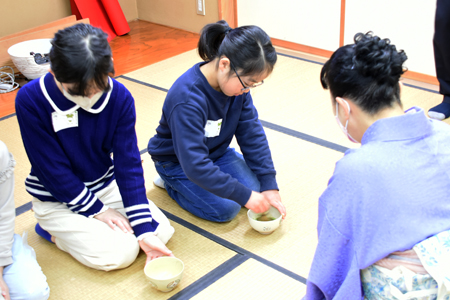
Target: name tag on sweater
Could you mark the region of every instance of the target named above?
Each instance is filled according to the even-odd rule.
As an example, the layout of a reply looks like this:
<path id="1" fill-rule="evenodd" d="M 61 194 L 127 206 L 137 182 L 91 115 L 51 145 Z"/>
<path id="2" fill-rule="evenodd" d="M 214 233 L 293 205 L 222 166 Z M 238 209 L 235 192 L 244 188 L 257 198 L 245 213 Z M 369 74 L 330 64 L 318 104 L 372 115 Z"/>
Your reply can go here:
<path id="1" fill-rule="evenodd" d="M 205 127 L 205 137 L 214 137 L 219 136 L 221 128 L 222 123 L 222 119 L 220 119 L 216 121 L 211 120 L 207 120 Z"/>
<path id="2" fill-rule="evenodd" d="M 56 132 L 67 128 L 78 127 L 78 111 L 73 111 L 75 112 L 66 115 L 60 114 L 56 113 L 58 112 L 53 112 L 52 115 L 52 122 L 55 133 Z"/>

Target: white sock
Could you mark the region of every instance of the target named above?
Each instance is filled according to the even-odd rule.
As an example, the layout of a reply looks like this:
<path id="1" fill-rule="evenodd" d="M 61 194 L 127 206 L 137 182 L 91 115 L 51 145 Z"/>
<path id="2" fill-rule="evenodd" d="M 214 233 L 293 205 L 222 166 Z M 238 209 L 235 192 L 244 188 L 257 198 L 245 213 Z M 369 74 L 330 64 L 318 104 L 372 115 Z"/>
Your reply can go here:
<path id="1" fill-rule="evenodd" d="M 158 175 L 157 174 L 153 181 L 154 185 L 155 185 L 161 188 L 165 189 L 164 182 L 162 178 Z"/>

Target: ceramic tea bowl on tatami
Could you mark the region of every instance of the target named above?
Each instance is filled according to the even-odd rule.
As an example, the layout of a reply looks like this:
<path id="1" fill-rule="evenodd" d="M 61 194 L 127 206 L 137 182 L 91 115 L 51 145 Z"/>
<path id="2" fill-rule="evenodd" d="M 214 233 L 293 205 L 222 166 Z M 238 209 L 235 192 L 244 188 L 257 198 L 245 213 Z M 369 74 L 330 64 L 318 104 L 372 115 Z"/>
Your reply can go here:
<path id="1" fill-rule="evenodd" d="M 269 234 L 276 230 L 280 225 L 281 219 L 282 221 L 282 216 L 278 209 L 272 206 L 271 206 L 269 210 L 263 213 L 256 213 L 249 209 L 247 214 L 251 227 L 257 231 L 262 234 Z"/>

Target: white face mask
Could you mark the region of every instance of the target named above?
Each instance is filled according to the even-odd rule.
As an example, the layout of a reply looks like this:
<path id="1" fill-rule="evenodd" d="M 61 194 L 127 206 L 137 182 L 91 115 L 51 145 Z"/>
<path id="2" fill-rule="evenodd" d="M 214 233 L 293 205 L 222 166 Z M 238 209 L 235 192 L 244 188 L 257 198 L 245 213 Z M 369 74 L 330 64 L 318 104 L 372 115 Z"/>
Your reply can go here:
<path id="1" fill-rule="evenodd" d="M 87 111 L 90 110 L 101 97 L 103 94 L 103 92 L 99 92 L 93 95 L 91 98 L 77 95 L 71 95 L 67 92 L 62 84 L 61 85 L 64 96 L 69 100 L 77 104 L 82 108 Z"/>
<path id="2" fill-rule="evenodd" d="M 348 124 L 348 119 L 345 126 L 345 128 L 342 124 L 339 119 L 338 112 L 338 104 L 339 104 L 336 100 L 336 113 L 335 117 L 338 124 L 341 129 L 351 142 L 358 143 L 348 132 L 347 128 Z M 343 100 L 346 104 L 348 108 L 350 115 L 350 107 L 347 101 Z"/>

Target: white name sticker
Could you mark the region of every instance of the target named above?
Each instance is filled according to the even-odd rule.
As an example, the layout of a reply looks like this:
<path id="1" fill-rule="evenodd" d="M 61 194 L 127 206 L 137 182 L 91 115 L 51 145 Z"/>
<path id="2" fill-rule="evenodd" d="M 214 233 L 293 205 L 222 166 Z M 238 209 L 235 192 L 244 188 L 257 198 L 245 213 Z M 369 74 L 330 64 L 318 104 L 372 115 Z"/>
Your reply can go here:
<path id="1" fill-rule="evenodd" d="M 56 132 L 67 128 L 78 127 L 78 111 L 74 111 L 73 113 L 67 114 L 66 115 L 62 114 L 58 114 L 57 112 L 53 112 L 52 115 L 52 122 L 55 133 Z"/>
<path id="2" fill-rule="evenodd" d="M 205 137 L 214 137 L 219 136 L 221 128 L 222 123 L 222 119 L 220 119 L 216 121 L 211 120 L 207 120 L 205 127 Z"/>

